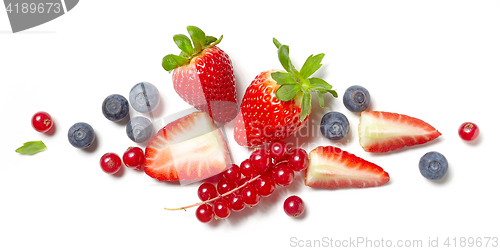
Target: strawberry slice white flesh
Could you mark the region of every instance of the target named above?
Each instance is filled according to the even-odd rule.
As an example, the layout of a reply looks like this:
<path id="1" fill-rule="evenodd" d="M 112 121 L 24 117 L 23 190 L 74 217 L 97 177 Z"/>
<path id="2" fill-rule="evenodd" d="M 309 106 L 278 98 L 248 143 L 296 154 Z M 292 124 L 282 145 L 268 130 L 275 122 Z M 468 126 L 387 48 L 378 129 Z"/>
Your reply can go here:
<path id="1" fill-rule="evenodd" d="M 320 146 L 310 152 L 309 155 L 310 161 L 306 172 L 305 185 L 315 188 L 331 189 L 352 187 L 357 188 L 372 187 L 381 186 L 389 181 L 389 175 L 379 166 L 333 146 L 320 147 Z"/>
<path id="2" fill-rule="evenodd" d="M 422 144 L 433 140 L 441 135 L 435 128 L 422 120 L 405 115 L 394 113 L 374 111 L 361 113 L 360 122 L 358 128 L 359 142 L 365 151 L 370 152 L 386 152 L 396 150 L 404 147 Z"/>
<path id="3" fill-rule="evenodd" d="M 187 180 L 191 181 L 204 179 L 222 172 L 230 163 L 230 158 L 228 148 L 221 129 L 216 127 L 211 118 L 206 112 L 195 112 L 186 116 L 171 122 L 162 129 L 151 139 L 145 152 L 146 158 L 144 165 L 146 174 L 159 180 Z"/>

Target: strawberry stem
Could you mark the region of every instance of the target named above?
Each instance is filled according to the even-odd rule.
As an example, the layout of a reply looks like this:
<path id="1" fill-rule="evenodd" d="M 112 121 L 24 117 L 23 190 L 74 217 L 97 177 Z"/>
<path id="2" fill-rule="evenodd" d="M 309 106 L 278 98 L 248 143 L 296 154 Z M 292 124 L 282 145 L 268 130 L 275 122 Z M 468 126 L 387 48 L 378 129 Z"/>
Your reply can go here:
<path id="1" fill-rule="evenodd" d="M 325 108 L 323 96 L 324 93 L 329 93 L 336 97 L 337 97 L 337 93 L 333 90 L 331 90 L 332 86 L 322 79 L 311 77 L 311 75 L 317 71 L 322 66 L 321 62 L 325 54 L 310 55 L 302 67 L 299 72 L 292 64 L 289 54 L 289 46 L 281 44 L 276 38 L 273 38 L 273 43 L 278 49 L 278 56 L 279 60 L 286 72 L 276 72 L 272 74 L 272 77 L 280 87 L 276 91 L 276 98 L 281 101 L 289 101 L 300 95 L 302 95 L 300 121 L 304 121 L 307 116 L 311 113 L 311 96 L 310 92 L 313 91 L 317 93 L 319 102 L 321 107 Z"/>
<path id="2" fill-rule="evenodd" d="M 214 42 L 209 44 L 204 47 L 204 49 L 213 47 L 214 46 L 220 43 L 223 37 L 223 35 L 221 35 L 221 37 Z"/>

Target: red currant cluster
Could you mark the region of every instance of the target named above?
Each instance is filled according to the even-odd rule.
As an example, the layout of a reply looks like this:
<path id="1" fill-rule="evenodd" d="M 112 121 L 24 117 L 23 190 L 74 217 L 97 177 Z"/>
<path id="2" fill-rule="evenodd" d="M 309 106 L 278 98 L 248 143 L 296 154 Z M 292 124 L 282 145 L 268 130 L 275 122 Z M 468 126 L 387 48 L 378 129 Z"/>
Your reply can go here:
<path id="1" fill-rule="evenodd" d="M 206 182 L 200 185 L 198 189 L 198 196 L 202 202 L 186 207 L 177 209 L 186 209 L 191 207 L 198 206 L 196 213 L 198 220 L 204 223 L 211 222 L 214 218 L 219 219 L 223 219 L 228 218 L 232 211 L 238 212 L 242 210 L 246 207 L 252 207 L 257 205 L 262 197 L 269 197 L 275 190 L 276 186 L 288 186 L 293 182 L 295 175 L 294 171 L 298 172 L 306 169 L 308 165 L 309 161 L 307 152 L 301 148 L 288 149 L 286 143 L 281 141 L 270 144 L 270 150 L 258 149 L 253 152 L 248 159 L 241 162 L 240 166 L 234 164 L 222 173 L 222 177 L 218 183 L 214 184 Z M 297 209 L 301 212 L 296 212 L 294 216 L 300 215 L 304 209 L 303 205 Z M 285 204 L 285 211 L 287 207 Z"/>

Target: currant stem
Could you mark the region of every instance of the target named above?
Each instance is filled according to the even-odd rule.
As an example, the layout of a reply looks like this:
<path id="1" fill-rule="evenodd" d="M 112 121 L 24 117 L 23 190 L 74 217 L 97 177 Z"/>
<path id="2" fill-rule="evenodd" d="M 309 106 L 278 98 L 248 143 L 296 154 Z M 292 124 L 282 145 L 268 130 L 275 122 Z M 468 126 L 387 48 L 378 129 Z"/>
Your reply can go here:
<path id="1" fill-rule="evenodd" d="M 185 207 L 173 208 L 163 208 L 166 210 L 173 211 L 182 210 L 186 211 L 186 209 L 199 206 L 214 201 L 230 194 L 246 186 L 250 183 L 261 177 L 261 174 L 258 175 L 247 181 L 243 184 L 241 186 L 237 187 L 232 190 L 225 193 L 209 200 L 204 201 L 191 205 Z M 285 160 L 283 160 L 279 162 L 274 164 L 272 168 L 274 168 L 278 165 L 283 163 L 287 163 L 289 161 Z"/>
<path id="2" fill-rule="evenodd" d="M 223 197 L 228 195 L 246 186 L 257 179 L 262 175 L 260 174 L 247 181 L 242 185 L 238 187 L 234 188 L 234 189 L 216 197 L 209 200 L 204 201 L 191 205 L 185 207 L 175 208 L 163 208 L 166 210 L 172 211 L 181 210 L 185 210 L 186 212 L 186 209 L 202 205 L 208 203 L 209 203 Z"/>

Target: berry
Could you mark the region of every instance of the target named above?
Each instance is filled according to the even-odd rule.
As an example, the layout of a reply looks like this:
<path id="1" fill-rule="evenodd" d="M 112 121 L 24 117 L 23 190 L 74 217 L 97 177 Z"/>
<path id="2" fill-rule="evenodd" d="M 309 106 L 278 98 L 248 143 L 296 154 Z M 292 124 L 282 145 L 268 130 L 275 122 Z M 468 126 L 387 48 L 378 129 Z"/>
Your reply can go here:
<path id="1" fill-rule="evenodd" d="M 298 172 L 306 169 L 309 163 L 308 154 L 304 149 L 300 148 L 296 148 L 292 150 L 291 150 L 289 155 L 287 159 L 288 166 L 293 170 Z"/>
<path id="2" fill-rule="evenodd" d="M 221 195 L 222 195 L 236 188 L 237 186 L 237 184 L 232 182 L 230 182 L 224 179 L 221 179 L 217 184 L 217 192 Z"/>
<path id="3" fill-rule="evenodd" d="M 294 178 L 294 171 L 285 164 L 279 164 L 279 165 L 275 167 L 272 171 L 272 176 L 276 184 L 280 186 L 287 186 L 291 184 L 293 182 Z"/>
<path id="4" fill-rule="evenodd" d="M 105 98 L 105 99 L 102 104 L 102 112 L 103 114 L 108 120 L 117 122 L 125 118 L 129 113 L 129 105 L 127 99 L 121 95 L 116 94 L 112 94 Z"/>
<path id="5" fill-rule="evenodd" d="M 288 216 L 294 217 L 298 217 L 304 213 L 305 208 L 303 200 L 299 197 L 294 195 L 289 197 L 285 200 L 283 207 L 285 212 Z"/>
<path id="6" fill-rule="evenodd" d="M 305 181 L 305 185 L 310 187 L 328 189 L 347 188 L 349 187 L 360 188 L 381 186 L 389 181 L 389 174 L 379 166 L 338 148 L 331 146 L 320 146 L 309 152 L 310 162 L 306 172 Z"/>
<path id="7" fill-rule="evenodd" d="M 229 203 L 226 199 L 222 198 L 217 200 L 216 200 L 213 205 L 213 208 L 215 216 L 221 219 L 224 219 L 228 217 L 231 213 L 231 209 Z"/>
<path id="8" fill-rule="evenodd" d="M 119 156 L 117 154 L 113 153 L 106 153 L 101 157 L 100 161 L 100 165 L 102 169 L 105 173 L 112 174 L 114 174 L 119 171 L 122 166 L 122 163 Z"/>
<path id="9" fill-rule="evenodd" d="M 350 125 L 348 120 L 346 116 L 341 113 L 337 112 L 327 112 L 322 118 L 320 126 L 320 131 L 325 138 L 332 140 L 340 140 L 346 137 L 350 130 Z"/>
<path id="10" fill-rule="evenodd" d="M 329 93 L 336 97 L 337 93 L 330 89 L 333 87 L 325 81 L 316 77 L 309 78 L 322 66 L 321 62 L 325 54 L 312 55 L 308 58 L 300 70 L 295 69 L 292 64 L 289 55 L 289 47 L 286 45 L 282 45 L 275 39 L 272 40 L 278 49 L 278 57 L 284 68 L 287 72 L 275 70 L 270 70 L 260 73 L 251 83 L 246 90 L 240 106 L 240 111 L 235 121 L 234 132 L 234 139 L 239 145 L 244 146 L 254 147 L 280 140 L 290 137 L 306 125 L 311 111 L 311 89 L 316 92 L 321 106 L 324 107 L 323 93 Z"/>
<path id="11" fill-rule="evenodd" d="M 241 196 L 243 201 L 246 205 L 251 207 L 255 206 L 259 203 L 261 196 L 258 191 L 254 186 L 246 186 L 241 192 Z"/>
<path id="12" fill-rule="evenodd" d="M 479 129 L 477 125 L 471 122 L 466 122 L 462 124 L 461 124 L 458 131 L 459 135 L 463 140 L 468 141 L 474 141 L 478 138 L 480 130 Z"/>
<path id="13" fill-rule="evenodd" d="M 240 187 L 244 186 L 244 184 L 251 179 L 253 178 L 251 177 L 244 177 L 243 179 L 242 177 L 238 183 L 238 187 Z M 255 188 L 255 182 L 251 182 L 246 185 L 245 186 L 254 186 Z"/>
<path id="14" fill-rule="evenodd" d="M 222 173 L 222 177 L 229 182 L 237 182 L 240 180 L 241 176 L 240 168 L 236 164 L 232 164 L 231 166 Z"/>
<path id="15" fill-rule="evenodd" d="M 124 153 L 122 158 L 125 165 L 126 166 L 133 169 L 140 170 L 143 164 L 145 159 L 144 152 L 141 148 L 137 147 L 130 147 Z"/>
<path id="16" fill-rule="evenodd" d="M 361 112 L 367 109 L 370 103 L 370 95 L 368 91 L 364 87 L 357 85 L 356 85 L 349 87 L 345 92 L 343 98 L 343 102 L 346 108 L 352 112 Z"/>
<path id="17" fill-rule="evenodd" d="M 251 161 L 249 159 L 245 159 L 240 165 L 240 170 L 241 174 L 247 177 L 251 178 L 257 175 L 257 171 L 256 170 L 253 166 Z"/>
<path id="18" fill-rule="evenodd" d="M 126 130 L 127 136 L 133 141 L 137 143 L 141 143 L 145 142 L 150 139 L 153 134 L 153 127 L 151 122 L 148 118 L 140 116 L 137 116 L 133 118 L 127 123 Z"/>
<path id="19" fill-rule="evenodd" d="M 254 182 L 259 194 L 264 197 L 268 197 L 269 196 L 274 192 L 275 188 L 275 183 L 272 177 L 273 176 L 265 176 L 263 175 L 254 181 Z"/>
<path id="20" fill-rule="evenodd" d="M 31 120 L 32 126 L 35 130 L 39 132 L 44 133 L 48 132 L 53 126 L 53 121 L 51 117 L 48 113 L 41 111 L 34 114 Z"/>
<path id="21" fill-rule="evenodd" d="M 171 54 L 167 55 L 163 59 L 162 65 L 164 69 L 172 73 L 172 80 L 174 89 L 183 100 L 200 110 L 208 113 L 216 122 L 225 123 L 231 121 L 235 118 L 238 110 L 236 86 L 232 63 L 228 55 L 222 50 L 215 45 L 220 43 L 222 36 L 218 39 L 210 36 L 206 36 L 202 30 L 193 26 L 188 26 L 187 29 L 190 35 L 192 41 L 187 37 L 183 35 L 174 35 L 174 41 L 182 51 L 180 56 Z"/>
<path id="22" fill-rule="evenodd" d="M 145 156 L 144 169 L 145 173 L 151 177 L 161 181 L 170 180 L 170 181 L 183 180 L 189 181 L 202 180 L 220 173 L 224 171 L 230 163 L 230 156 L 224 136 L 221 129 L 217 128 L 212 119 L 207 113 L 197 111 L 169 123 L 157 132 L 149 141 L 145 151 Z"/>
<path id="23" fill-rule="evenodd" d="M 406 147 L 425 143 L 433 140 L 440 136 L 440 132 L 430 125 L 422 120 L 405 115 L 395 113 L 375 111 L 365 111 L 361 113 L 358 129 L 359 142 L 363 149 L 368 152 L 385 152 L 392 151 Z"/>
<path id="24" fill-rule="evenodd" d="M 196 216 L 199 221 L 203 223 L 208 223 L 212 221 L 214 217 L 213 207 L 211 205 L 207 204 L 203 204 L 198 207 L 196 211 Z"/>
<path id="25" fill-rule="evenodd" d="M 95 134 L 93 128 L 88 124 L 83 122 L 79 122 L 70 127 L 68 131 L 68 139 L 71 145 L 72 145 L 77 148 L 87 148 L 94 142 L 95 138 Z"/>
<path id="26" fill-rule="evenodd" d="M 218 195 L 217 189 L 216 188 L 213 184 L 205 182 L 206 183 L 201 184 L 198 189 L 198 196 L 201 201 L 206 201 L 217 197 Z"/>
<path id="27" fill-rule="evenodd" d="M 425 154 L 420 158 L 419 165 L 419 169 L 422 175 L 426 178 L 432 180 L 438 180 L 442 178 L 447 172 L 448 168 L 448 163 L 446 158 L 439 152 L 432 151 Z"/>
<path id="28" fill-rule="evenodd" d="M 129 94 L 130 105 L 137 111 L 141 113 L 148 113 L 153 111 L 159 106 L 160 100 L 160 95 L 158 89 L 152 84 L 148 82 L 142 82 L 133 86 Z"/>
<path id="29" fill-rule="evenodd" d="M 258 149 L 251 153 L 251 154 L 249 159 L 254 170 L 255 170 L 256 174 L 260 174 L 265 172 L 266 171 L 270 168 L 272 164 L 272 160 L 271 156 L 268 151 L 267 151 L 263 149 Z"/>
<path id="30" fill-rule="evenodd" d="M 272 158 L 273 158 L 275 163 L 277 163 L 281 161 L 286 159 L 288 156 L 288 152 L 289 150 L 286 143 L 283 141 L 276 141 L 270 144 L 270 154 Z"/>
<path id="31" fill-rule="evenodd" d="M 230 196 L 227 198 L 231 209 L 236 212 L 244 210 L 245 204 L 242 197 L 241 198 L 241 194 L 234 194 L 234 196 Z"/>

